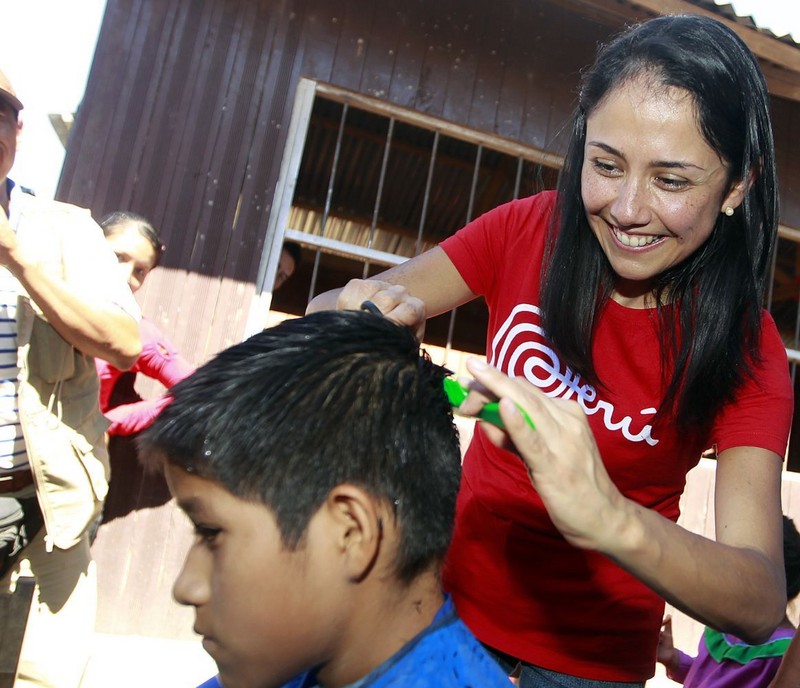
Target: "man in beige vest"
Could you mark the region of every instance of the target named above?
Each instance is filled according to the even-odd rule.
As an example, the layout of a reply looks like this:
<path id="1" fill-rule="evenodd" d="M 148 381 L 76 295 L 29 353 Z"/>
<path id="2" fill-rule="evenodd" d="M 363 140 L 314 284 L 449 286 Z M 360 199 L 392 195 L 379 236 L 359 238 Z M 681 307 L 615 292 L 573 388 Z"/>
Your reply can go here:
<path id="1" fill-rule="evenodd" d="M 141 349 L 137 324 L 139 312 L 131 293 L 117 272 L 115 258 L 88 211 L 66 204 L 38 199 L 7 178 L 15 159 L 21 103 L 7 78 L 0 72 L 0 335 L 0 497 L 16 499 L 45 523 L 0 583 L 3 590 L 13 589 L 17 576 L 31 573 L 36 579 L 36 590 L 21 653 L 17 686 L 44 686 L 78 688 L 91 648 L 96 602 L 96 582 L 86 529 L 100 510 L 107 488 L 108 464 L 104 441 L 105 421 L 97 408 L 98 388 L 93 357 L 100 357 L 123 369 L 132 366 Z"/>

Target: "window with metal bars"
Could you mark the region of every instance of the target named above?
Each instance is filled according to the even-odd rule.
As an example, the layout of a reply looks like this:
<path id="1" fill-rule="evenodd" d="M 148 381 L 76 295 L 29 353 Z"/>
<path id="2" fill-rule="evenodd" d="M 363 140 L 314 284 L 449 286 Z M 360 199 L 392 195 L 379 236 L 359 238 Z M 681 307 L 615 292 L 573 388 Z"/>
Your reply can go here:
<path id="1" fill-rule="evenodd" d="M 299 242 L 305 249 L 302 277 L 295 284 L 294 293 L 275 293 L 271 307 L 299 313 L 313 295 L 343 285 L 350 279 L 371 276 L 431 248 L 477 216 L 509 200 L 555 187 L 558 169 L 537 159 L 537 151 L 531 150 L 527 157 L 516 150 L 503 150 L 502 143 L 475 132 L 470 141 L 459 135 L 460 131 L 432 118 L 429 122 L 403 120 L 402 113 L 376 111 L 316 93 L 310 115 L 283 238 Z M 426 343 L 457 350 L 483 354 L 488 313 L 482 299 L 428 321 Z M 298 291 L 301 282 L 307 289 L 302 300 Z"/>
<path id="2" fill-rule="evenodd" d="M 300 95 L 302 119 L 293 126 L 290 160 L 282 180 L 286 193 L 276 195 L 286 207 L 274 209 L 273 215 L 286 220 L 274 229 L 273 249 L 289 238 L 301 244 L 305 252 L 298 278 L 272 297 L 272 309 L 300 315 L 313 295 L 344 285 L 349 279 L 372 276 L 434 246 L 475 217 L 509 200 L 555 187 L 560 161 L 557 156 L 401 109 L 387 103 L 309 81 Z M 797 369 L 800 357 L 800 231 L 781 226 L 766 305 L 777 322 L 787 348 L 793 380 L 799 385 Z M 484 354 L 487 313 L 483 300 L 477 300 L 429 321 L 426 331 L 426 343 L 458 351 Z M 786 466 L 792 471 L 800 471 L 800 439 L 791 439 Z"/>

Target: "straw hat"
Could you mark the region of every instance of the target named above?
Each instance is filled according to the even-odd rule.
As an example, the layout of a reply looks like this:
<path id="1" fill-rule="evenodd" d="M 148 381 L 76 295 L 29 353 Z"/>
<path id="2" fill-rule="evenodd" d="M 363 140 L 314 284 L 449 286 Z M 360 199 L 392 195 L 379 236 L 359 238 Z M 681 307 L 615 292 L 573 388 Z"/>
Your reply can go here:
<path id="1" fill-rule="evenodd" d="M 8 103 L 17 113 L 23 109 L 23 105 L 17 97 L 12 85 L 8 79 L 2 71 L 0 71 L 0 97 Z"/>

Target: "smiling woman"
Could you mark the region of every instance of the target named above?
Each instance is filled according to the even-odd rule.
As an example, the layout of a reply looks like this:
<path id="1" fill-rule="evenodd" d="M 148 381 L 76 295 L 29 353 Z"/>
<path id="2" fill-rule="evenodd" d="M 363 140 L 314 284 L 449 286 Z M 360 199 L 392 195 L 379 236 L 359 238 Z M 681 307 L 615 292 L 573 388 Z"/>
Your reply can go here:
<path id="1" fill-rule="evenodd" d="M 585 154 L 581 179 L 582 197 L 590 226 L 616 276 L 612 299 L 630 308 L 654 307 L 654 279 L 690 256 L 709 238 L 720 211 L 733 212 L 741 203 L 744 193 L 744 183 L 731 179 L 730 167 L 706 141 L 696 122 L 694 100 L 686 90 L 664 86 L 654 75 L 642 74 L 609 94 L 587 119 Z"/>
<path id="2" fill-rule="evenodd" d="M 520 686 L 641 686 L 653 673 L 664 599 L 713 627 L 751 641 L 766 638 L 783 617 L 785 604 L 781 539 L 780 472 L 792 415 L 792 394 L 785 351 L 773 321 L 760 304 L 777 228 L 774 153 L 765 82 L 753 55 L 735 33 L 711 18 L 663 16 L 632 28 L 603 48 L 585 73 L 558 190 L 515 201 L 488 212 L 428 252 L 369 280 L 357 280 L 313 300 L 308 309 L 355 308 L 369 299 L 386 315 L 419 331 L 424 320 L 483 295 L 489 305 L 488 366 L 473 362 L 468 366 L 480 385 L 461 405 L 460 412 L 474 415 L 490 395 L 498 399 L 505 431 L 485 423 L 477 429 L 464 460 L 455 531 L 443 579 L 466 623 L 520 679 Z M 712 446 L 717 451 L 715 541 L 700 537 L 676 525 L 686 474 Z M 533 420 L 535 432 L 525 422 L 519 408 Z"/>

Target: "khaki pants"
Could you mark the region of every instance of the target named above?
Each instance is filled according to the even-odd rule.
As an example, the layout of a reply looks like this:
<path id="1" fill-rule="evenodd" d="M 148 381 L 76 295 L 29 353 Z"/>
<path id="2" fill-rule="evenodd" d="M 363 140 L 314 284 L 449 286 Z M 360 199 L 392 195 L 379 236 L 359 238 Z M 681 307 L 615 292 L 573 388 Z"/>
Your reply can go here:
<path id="1" fill-rule="evenodd" d="M 45 551 L 43 527 L 26 549 L 15 567 L 2 581 L 2 589 L 10 589 L 19 575 L 33 575 L 36 579 L 36 587 L 21 652 L 16 688 L 79 688 L 91 652 L 94 633 L 97 586 L 95 567 L 90 555 L 88 535 L 84 535 L 79 543 L 68 550 L 55 549 L 49 553 Z"/>

